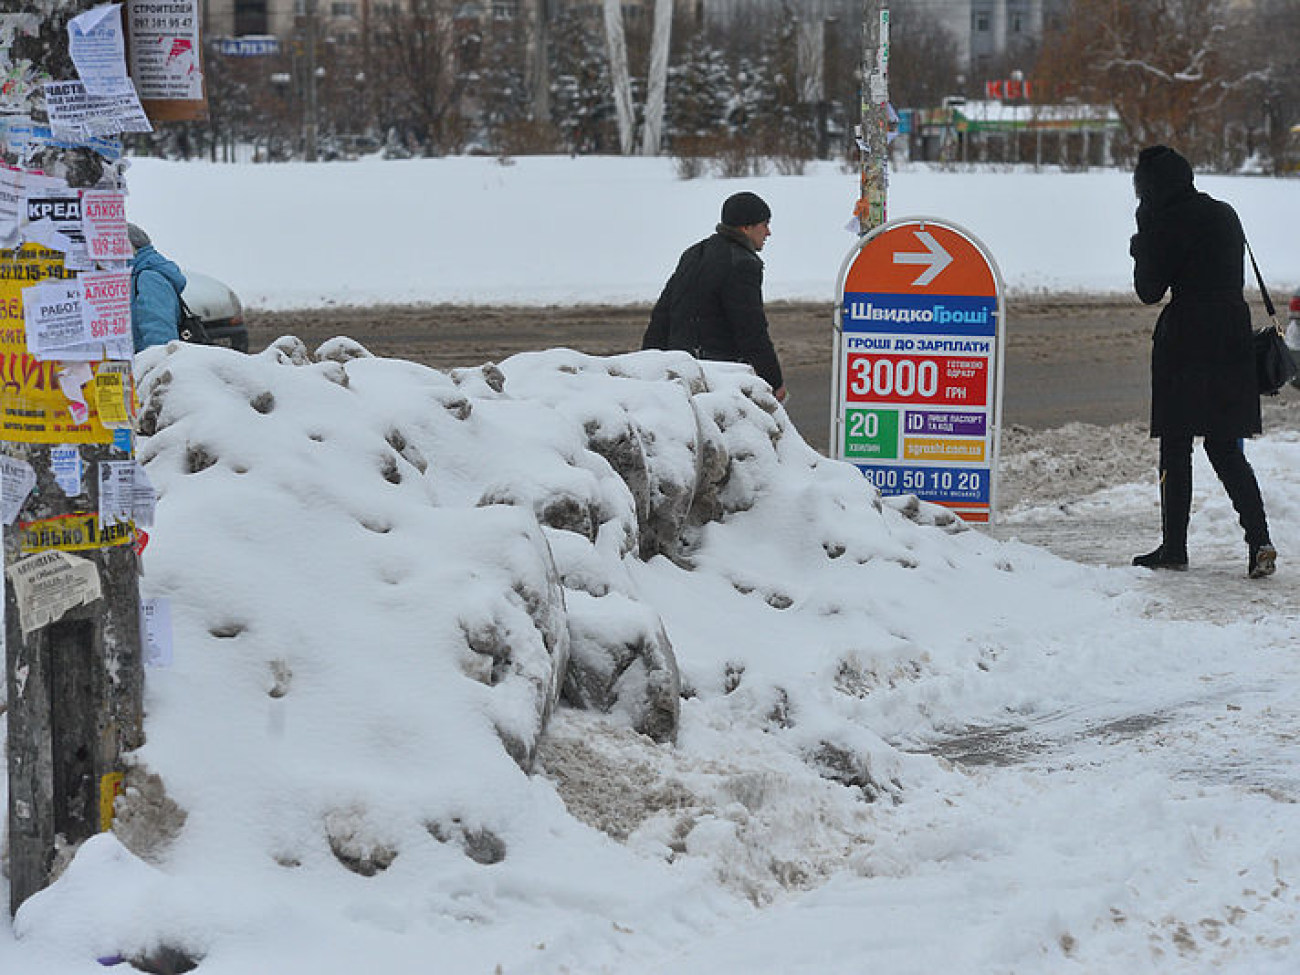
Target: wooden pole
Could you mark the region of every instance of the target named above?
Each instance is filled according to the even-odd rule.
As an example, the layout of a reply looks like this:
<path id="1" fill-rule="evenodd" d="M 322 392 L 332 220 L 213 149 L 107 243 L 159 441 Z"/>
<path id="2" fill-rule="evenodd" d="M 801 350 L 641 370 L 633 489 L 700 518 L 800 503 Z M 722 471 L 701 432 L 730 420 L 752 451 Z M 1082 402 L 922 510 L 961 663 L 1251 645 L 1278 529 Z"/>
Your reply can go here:
<path id="1" fill-rule="evenodd" d="M 855 210 L 859 225 L 859 233 L 864 235 L 885 223 L 887 219 L 889 103 L 888 83 L 889 11 L 880 0 L 865 0 L 863 11 L 863 54 L 861 70 L 861 123 L 858 136 L 858 145 L 861 162 L 859 198 Z"/>
<path id="2" fill-rule="evenodd" d="M 13 522 L 4 528 L 9 878 L 11 912 L 52 881 L 54 872 L 79 843 L 110 826 L 113 799 L 121 784 L 123 754 L 142 742 L 142 681 L 138 570 L 133 530 L 106 529 L 98 523 L 101 464 L 132 459 L 131 439 L 104 427 L 95 413 L 80 427 L 52 399 L 58 364 L 36 360 L 17 349 L 4 349 L 6 381 L 0 394 L 0 419 L 4 420 L 3 460 L 30 466 L 36 481 Z M 27 58 L 38 72 L 55 79 L 75 78 L 67 53 L 67 20 L 97 4 L 95 0 L 53 0 L 16 32 L 10 47 L 11 64 Z M 72 277 L 58 253 L 29 245 L 0 251 L 0 303 L 7 311 L 6 330 L 22 335 L 22 291 L 33 283 Z M 103 160 L 87 147 L 47 150 L 40 167 L 48 174 L 64 176 L 72 188 L 96 185 L 103 173 Z M 84 473 L 80 485 L 55 476 L 54 451 L 66 465 L 71 447 Z M 39 85 L 29 87 L 27 112 L 39 122 L 44 115 Z M 28 13 L 31 0 L 0 0 L 0 13 Z M 92 382 L 82 389 L 93 398 Z"/>

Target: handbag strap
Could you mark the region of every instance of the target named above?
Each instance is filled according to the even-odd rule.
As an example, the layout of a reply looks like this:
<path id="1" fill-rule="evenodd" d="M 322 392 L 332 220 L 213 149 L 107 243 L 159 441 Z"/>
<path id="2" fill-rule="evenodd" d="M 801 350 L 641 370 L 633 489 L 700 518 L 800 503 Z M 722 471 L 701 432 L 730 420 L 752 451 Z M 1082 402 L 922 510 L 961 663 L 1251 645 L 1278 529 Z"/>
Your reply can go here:
<path id="1" fill-rule="evenodd" d="M 1282 335 L 1283 329 L 1276 316 L 1276 310 L 1259 268 L 1248 240 L 1243 236 L 1244 243 L 1252 265 L 1261 293 L 1265 307 L 1274 327 Z"/>

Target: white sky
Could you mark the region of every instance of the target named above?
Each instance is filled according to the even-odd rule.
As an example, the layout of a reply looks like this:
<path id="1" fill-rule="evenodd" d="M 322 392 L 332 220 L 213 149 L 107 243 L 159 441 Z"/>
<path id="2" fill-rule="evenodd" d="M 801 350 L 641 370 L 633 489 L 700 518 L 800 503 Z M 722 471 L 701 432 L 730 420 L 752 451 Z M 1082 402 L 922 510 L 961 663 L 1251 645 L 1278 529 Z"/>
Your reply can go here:
<path id="1" fill-rule="evenodd" d="M 1159 517 L 1153 485 L 1118 484 L 1088 496 L 1061 495 L 1010 512 L 998 538 L 1081 536 L 1093 566 L 1066 561 L 1026 543 L 920 525 L 875 500 L 856 471 L 815 455 L 743 370 L 713 363 L 701 394 L 666 378 L 682 357 L 648 352 L 608 359 L 545 349 L 504 361 L 501 392 L 476 367 L 448 375 L 396 360 L 309 361 L 286 348 L 249 356 L 192 346 L 137 357 L 159 430 L 140 450 L 162 499 L 144 563 L 145 592 L 171 600 L 175 660 L 148 673 L 145 761 L 189 815 L 177 841 L 148 864 L 105 835 L 84 846 L 63 878 L 0 929 L 0 972 L 58 975 L 103 971 L 94 960 L 168 943 L 205 956 L 202 975 L 396 974 L 847 975 L 851 973 L 1294 972 L 1300 926 L 1300 707 L 1290 553 L 1300 552 L 1300 433 L 1287 428 L 1250 444 L 1283 561 L 1275 579 L 1249 583 L 1234 515 L 1199 454 L 1191 573 L 1167 576 L 1118 567 L 1153 542 Z M 667 266 L 733 184 L 649 179 L 659 162 L 560 159 L 234 169 L 139 164 L 132 172 L 132 216 L 183 262 L 212 271 L 263 305 L 358 299 L 410 282 L 398 297 L 507 299 L 550 288 L 549 300 L 651 298 Z M 675 747 L 630 734 L 621 718 L 558 710 L 542 751 L 548 774 L 524 775 L 503 750 L 495 728 L 529 741 L 546 660 L 539 630 L 559 625 L 593 639 L 634 637 L 662 624 L 688 688 Z M 1122 198 L 1078 210 L 1020 254 L 1059 252 L 1070 260 L 1002 263 L 1013 286 L 1124 285 L 1130 204 L 1122 175 L 1035 177 L 915 176 L 1026 227 L 1024 195 Z M 721 500 L 731 513 L 705 530 L 689 567 L 634 558 L 635 505 L 623 482 L 586 445 L 590 432 L 639 431 L 651 474 L 663 485 L 691 482 L 696 416 L 737 465 Z M 805 296 L 833 286 L 844 216 L 826 178 L 758 181 L 777 213 L 768 282 Z M 510 677 L 489 688 L 466 633 L 506 633 L 516 656 Z M 1295 184 L 1231 180 L 1261 213 L 1258 241 L 1284 242 L 1269 222 Z M 533 513 L 562 498 L 590 517 L 591 536 L 539 527 Z M 389 868 L 369 878 L 346 870 L 330 849 L 397 852 Z M 457 838 L 483 829 L 505 843 L 505 859 L 487 866 L 468 858 Z M 830 268 L 821 284 L 797 230 L 825 223 Z M 968 210 L 954 217 L 993 247 L 1020 237 Z M 564 772 L 570 799 L 626 838 L 614 840 L 567 813 L 555 783 Z M 569 590 L 559 619 L 522 594 L 554 593 L 552 562 Z M 818 775 L 819 758 L 839 752 L 857 786 Z M 453 219 L 469 198 L 495 202 L 471 228 Z M 558 216 L 585 186 L 588 219 Z M 1099 227 L 1120 251 L 1099 255 Z M 824 220 L 798 213 L 820 197 Z"/>

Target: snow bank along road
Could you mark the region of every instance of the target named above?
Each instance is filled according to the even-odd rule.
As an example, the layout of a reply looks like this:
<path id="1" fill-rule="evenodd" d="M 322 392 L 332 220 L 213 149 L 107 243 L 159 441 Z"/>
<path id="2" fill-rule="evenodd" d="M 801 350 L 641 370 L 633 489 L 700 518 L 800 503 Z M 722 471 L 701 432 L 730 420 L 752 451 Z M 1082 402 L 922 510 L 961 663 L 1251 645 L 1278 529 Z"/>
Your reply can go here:
<path id="1" fill-rule="evenodd" d="M 1073 421 L 1104 424 L 1143 419 L 1147 408 L 1148 352 L 1156 312 L 1127 297 L 1046 296 L 1008 301 L 1006 381 L 1004 399 L 1006 423 L 1044 429 Z M 338 334 L 355 338 L 376 354 L 403 358 L 439 368 L 477 365 L 526 350 L 563 346 L 599 356 L 637 349 L 649 315 L 649 306 L 574 306 L 535 308 L 495 306 L 392 306 L 388 307 L 338 307 L 285 312 L 249 311 L 250 344 L 256 351 L 283 334 L 295 334 L 311 348 Z M 767 309 L 791 396 L 786 408 L 806 441 L 825 452 L 829 433 L 833 305 L 774 302 Z"/>

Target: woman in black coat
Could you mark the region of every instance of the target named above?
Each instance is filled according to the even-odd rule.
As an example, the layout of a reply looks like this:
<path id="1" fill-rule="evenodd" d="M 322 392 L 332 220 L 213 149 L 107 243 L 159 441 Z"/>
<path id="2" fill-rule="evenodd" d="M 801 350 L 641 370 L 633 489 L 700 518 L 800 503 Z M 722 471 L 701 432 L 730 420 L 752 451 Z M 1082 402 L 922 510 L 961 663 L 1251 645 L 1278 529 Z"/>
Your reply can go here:
<path id="1" fill-rule="evenodd" d="M 1146 305 L 1160 302 L 1169 291 L 1171 299 L 1161 312 L 1153 336 L 1151 435 L 1160 439 L 1162 542 L 1156 550 L 1133 559 L 1135 565 L 1153 569 L 1187 569 L 1187 530 L 1191 506 L 1193 437 L 1203 437 L 1205 452 L 1237 511 L 1248 547 L 1248 573 L 1253 579 L 1273 574 L 1276 558 L 1257 481 L 1242 449 L 1242 438 L 1261 432 L 1261 411 L 1255 376 L 1250 312 L 1243 296 L 1244 233 L 1233 207 L 1195 190 L 1191 167 L 1181 155 L 1165 146 L 1152 146 L 1141 151 L 1133 179 L 1138 200 L 1137 231 L 1130 244 L 1136 294 Z"/>

